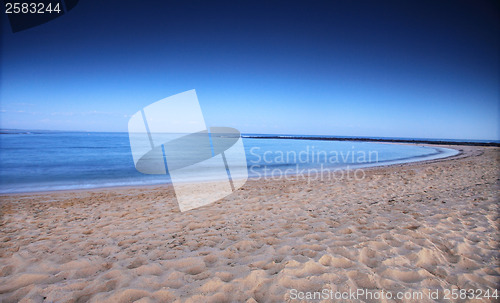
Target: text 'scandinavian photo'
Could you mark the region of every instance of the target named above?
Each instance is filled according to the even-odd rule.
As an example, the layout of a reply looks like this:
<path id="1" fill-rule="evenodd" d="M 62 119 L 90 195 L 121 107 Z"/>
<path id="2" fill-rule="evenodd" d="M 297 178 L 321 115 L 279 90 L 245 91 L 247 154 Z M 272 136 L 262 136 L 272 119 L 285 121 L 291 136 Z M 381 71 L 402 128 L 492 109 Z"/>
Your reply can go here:
<path id="1" fill-rule="evenodd" d="M 493 0 L 381 0 L 255 1 L 3 0 L 0 52 L 0 302 L 108 302 L 115 303 L 182 302 L 323 302 L 500 302 L 500 4 Z"/>

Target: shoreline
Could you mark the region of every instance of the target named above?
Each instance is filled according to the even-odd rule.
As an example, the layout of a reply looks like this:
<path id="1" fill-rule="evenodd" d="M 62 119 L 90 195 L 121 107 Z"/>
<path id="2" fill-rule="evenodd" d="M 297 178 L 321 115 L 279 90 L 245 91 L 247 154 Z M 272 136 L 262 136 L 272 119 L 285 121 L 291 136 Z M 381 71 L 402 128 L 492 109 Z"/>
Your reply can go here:
<path id="1" fill-rule="evenodd" d="M 448 159 L 459 156 L 463 151 L 456 146 L 445 145 L 431 146 L 427 146 L 420 144 L 392 142 L 379 142 L 382 144 L 390 144 L 416 146 L 422 146 L 432 148 L 436 147 L 457 150 L 458 154 L 435 159 L 410 161 L 409 162 L 397 163 L 379 164 L 380 162 L 363 164 L 359 164 L 352 167 L 351 168 L 364 170 L 385 167 L 414 164 L 445 160 Z M 98 187 L 66 189 L 59 189 L 53 190 L 53 189 L 37 191 L 18 192 L 6 193 L 0 193 L 0 198 L 4 196 L 38 194 L 63 192 L 84 191 L 96 191 L 108 189 L 113 190 L 111 189 L 144 188 L 148 188 L 168 185 L 171 186 L 171 183 L 160 183 L 156 184 L 130 185 L 96 186 Z M 271 180 L 274 178 L 270 176 L 261 178 L 249 177 L 247 182 L 263 180 Z M 418 159 L 419 157 L 426 158 L 440 154 L 440 152 L 435 154 L 406 158 L 402 160 Z M 386 162 L 400 162 L 402 159 L 396 160 L 389 160 Z M 349 166 L 341 169 L 341 171 L 350 170 Z M 285 178 L 296 176 L 293 174 L 283 176 Z M 330 170 L 335 172 L 335 169 Z"/>

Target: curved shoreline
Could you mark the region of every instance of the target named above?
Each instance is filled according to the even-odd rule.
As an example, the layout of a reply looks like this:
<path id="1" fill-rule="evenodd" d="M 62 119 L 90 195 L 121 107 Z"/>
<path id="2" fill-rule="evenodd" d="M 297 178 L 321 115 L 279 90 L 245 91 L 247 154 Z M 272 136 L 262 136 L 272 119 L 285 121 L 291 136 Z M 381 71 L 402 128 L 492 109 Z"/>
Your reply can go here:
<path id="1" fill-rule="evenodd" d="M 362 163 L 338 167 L 321 166 L 319 167 L 311 167 L 300 169 L 296 166 L 296 173 L 290 168 L 292 172 L 279 175 L 279 178 L 273 175 L 257 176 L 249 176 L 248 180 L 256 181 L 261 180 L 278 180 L 282 178 L 286 179 L 296 177 L 309 178 L 313 176 L 317 176 L 319 174 L 323 176 L 324 173 L 330 174 L 331 173 L 354 171 L 396 166 L 398 165 L 403 166 L 409 164 L 431 163 L 434 161 L 440 161 L 461 155 L 464 151 L 448 146 L 444 146 L 432 147 L 423 145 L 423 147 L 434 149 L 436 152 L 429 154 L 403 158 L 392 160 L 384 160 L 371 163 Z M 443 156 L 441 157 L 435 157 L 447 152 L 439 149 L 446 149 L 455 151 L 458 153 Z M 386 142 L 377 144 L 397 144 L 411 146 L 415 144 L 401 143 L 389 143 Z M 308 172 L 304 174 L 298 172 Z"/>
<path id="2" fill-rule="evenodd" d="M 385 160 L 374 163 L 360 164 L 339 168 L 325 168 L 325 171 L 333 172 L 349 170 L 350 168 L 357 169 L 372 169 L 396 166 L 414 165 L 426 163 L 431 163 L 438 161 L 449 160 L 459 156 L 463 153 L 463 149 L 459 149 L 455 146 L 443 145 L 436 146 L 436 147 L 457 150 L 459 154 L 433 159 L 425 159 L 405 162 L 404 160 L 423 158 L 428 158 L 443 152 L 438 152 L 425 155 L 393 160 Z M 166 183 L 142 184 L 133 184 L 102 186 L 94 186 L 83 188 L 72 188 L 52 189 L 16 192 L 4 193 L 0 193 L 0 197 L 4 196 L 21 195 L 39 195 L 63 192 L 82 192 L 89 191 L 112 190 L 143 188 L 152 188 L 162 186 L 172 186 L 172 183 L 164 182 Z M 263 180 L 273 180 L 273 176 L 257 177 L 248 176 L 248 182 Z M 417 144 L 410 143 L 388 142 L 372 142 L 375 143 L 396 144 L 412 146 Z M 299 176 L 301 175 L 291 173 L 283 176 L 285 179 L 289 177 Z M 426 146 L 422 146 L 435 149 L 434 146 Z M 283 139 L 297 139 L 295 138 L 280 138 Z M 389 162 L 384 164 L 379 164 L 383 162 Z M 326 141 L 335 141 L 333 140 L 323 140 Z M 307 168 L 312 170 L 314 168 Z"/>

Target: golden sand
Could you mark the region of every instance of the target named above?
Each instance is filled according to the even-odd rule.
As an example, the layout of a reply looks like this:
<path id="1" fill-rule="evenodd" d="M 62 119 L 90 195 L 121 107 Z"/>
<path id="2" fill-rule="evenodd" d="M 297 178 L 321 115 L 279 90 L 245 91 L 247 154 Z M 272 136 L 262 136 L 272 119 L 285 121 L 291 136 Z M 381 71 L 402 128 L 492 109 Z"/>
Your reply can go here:
<path id="1" fill-rule="evenodd" d="M 296 294 L 326 290 L 339 293 L 360 289 L 371 291 L 403 292 L 420 291 L 426 295 L 420 300 L 365 300 L 371 302 L 433 302 L 427 297 L 432 290 L 439 290 L 442 303 L 445 290 L 460 289 L 493 290 L 500 282 L 499 247 L 499 148 L 475 147 L 460 147 L 462 154 L 451 159 L 367 169 L 363 180 L 308 181 L 302 180 L 253 180 L 231 195 L 213 204 L 183 213 L 179 212 L 171 186 L 101 189 L 1 196 L 0 247 L 0 302 L 281 302 L 294 301 Z M 343 302 L 359 301 L 351 298 Z"/>

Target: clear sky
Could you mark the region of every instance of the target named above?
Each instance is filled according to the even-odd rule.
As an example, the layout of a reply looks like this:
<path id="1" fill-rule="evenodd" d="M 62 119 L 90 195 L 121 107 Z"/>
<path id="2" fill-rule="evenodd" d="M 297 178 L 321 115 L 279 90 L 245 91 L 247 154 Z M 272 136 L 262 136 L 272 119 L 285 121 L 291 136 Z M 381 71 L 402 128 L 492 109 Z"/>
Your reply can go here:
<path id="1" fill-rule="evenodd" d="M 235 127 L 244 133 L 258 133 L 470 139 L 500 139 L 499 72 L 499 8 L 495 1 L 228 1 L 100 1 L 82 0 L 72 11 L 46 24 L 13 34 L 4 13 L 2 17 L 0 127 L 5 128 L 102 131 L 126 131 L 129 117 L 148 104 L 187 90 L 196 89 L 207 125 Z"/>

